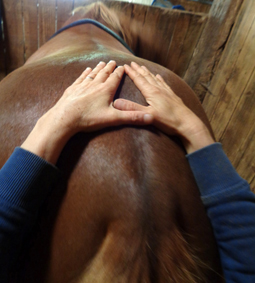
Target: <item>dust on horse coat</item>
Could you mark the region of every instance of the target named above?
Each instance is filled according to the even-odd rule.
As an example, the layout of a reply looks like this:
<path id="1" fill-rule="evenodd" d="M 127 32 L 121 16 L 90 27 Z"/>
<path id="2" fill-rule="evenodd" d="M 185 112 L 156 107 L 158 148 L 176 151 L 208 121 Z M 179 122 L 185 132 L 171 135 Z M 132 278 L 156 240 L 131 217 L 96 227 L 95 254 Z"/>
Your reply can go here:
<path id="1" fill-rule="evenodd" d="M 41 209 L 38 223 L 25 256 L 24 264 L 20 262 L 22 272 L 18 274 L 19 282 L 47 282 L 54 283 L 103 282 L 219 282 L 220 265 L 212 229 L 201 201 L 197 187 L 185 156 L 185 151 L 177 138 L 167 136 L 152 126 L 144 127 L 124 126 L 116 128 L 110 128 L 90 134 L 79 133 L 70 140 L 62 152 L 57 165 L 62 173 L 62 177 Z M 197 98 L 190 88 L 178 77 L 167 69 L 156 64 L 134 56 L 118 41 L 108 33 L 91 24 L 86 24 L 73 27 L 64 31 L 46 43 L 28 60 L 26 64 L 9 75 L 0 83 L 0 144 L 0 165 L 2 166 L 14 149 L 22 143 L 34 126 L 38 118 L 57 102 L 65 90 L 82 72 L 86 67 L 95 67 L 99 61 L 116 60 L 118 66 L 133 61 L 145 66 L 155 74 L 160 74 L 172 88 L 195 113 L 209 126 L 206 116 Z M 146 105 L 144 98 L 129 78 L 125 76 L 116 96 Z"/>

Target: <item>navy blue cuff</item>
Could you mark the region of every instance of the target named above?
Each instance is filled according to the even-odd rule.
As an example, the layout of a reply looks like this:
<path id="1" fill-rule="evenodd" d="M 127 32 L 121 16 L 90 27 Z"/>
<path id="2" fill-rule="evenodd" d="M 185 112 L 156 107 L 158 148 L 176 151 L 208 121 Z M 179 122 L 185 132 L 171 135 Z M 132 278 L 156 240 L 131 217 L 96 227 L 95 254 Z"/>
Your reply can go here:
<path id="1" fill-rule="evenodd" d="M 0 171 L 0 197 L 13 204 L 21 207 L 27 210 L 37 210 L 48 194 L 53 184 L 58 178 L 61 172 L 54 166 L 38 156 L 21 148 L 15 148 L 14 152 L 4 165 Z"/>
<path id="2" fill-rule="evenodd" d="M 200 191 L 202 197 L 208 196 L 212 196 L 220 193 L 226 193 L 231 194 L 230 189 L 235 193 L 235 188 L 241 188 L 239 187 L 247 188 L 247 182 L 239 176 L 235 169 L 224 152 L 221 143 L 214 143 L 190 154 L 186 155 Z"/>

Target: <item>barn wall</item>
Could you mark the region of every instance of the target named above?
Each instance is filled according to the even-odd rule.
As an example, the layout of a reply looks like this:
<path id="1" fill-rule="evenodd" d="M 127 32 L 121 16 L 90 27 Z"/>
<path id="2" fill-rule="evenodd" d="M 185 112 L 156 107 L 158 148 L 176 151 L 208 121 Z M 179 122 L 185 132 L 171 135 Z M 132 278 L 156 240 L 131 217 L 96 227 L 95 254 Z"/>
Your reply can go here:
<path id="1" fill-rule="evenodd" d="M 206 20 L 205 14 L 198 14 L 147 6 L 114 1 L 104 1 L 108 6 L 115 10 L 120 14 L 120 18 L 124 25 L 130 27 L 134 33 L 139 33 L 139 43 L 136 52 L 137 56 L 156 62 L 172 70 L 182 77 L 185 73 L 195 47 L 198 41 Z M 95 1 L 88 0 L 3 0 L 5 39 L 4 45 L 6 49 L 5 60 L 6 66 L 2 65 L 2 74 L 6 68 L 7 74 L 23 65 L 30 56 L 51 37 L 57 29 L 59 29 L 70 16 L 73 9 Z M 148 38 L 153 38 L 153 46 L 148 40 Z"/>
<path id="2" fill-rule="evenodd" d="M 222 143 L 225 151 L 240 175 L 250 183 L 253 190 L 255 193 L 255 59 L 255 1 L 251 0 L 244 0 L 223 53 L 220 61 L 210 84 L 209 90 L 206 95 L 203 105 L 210 120 L 217 139 Z"/>

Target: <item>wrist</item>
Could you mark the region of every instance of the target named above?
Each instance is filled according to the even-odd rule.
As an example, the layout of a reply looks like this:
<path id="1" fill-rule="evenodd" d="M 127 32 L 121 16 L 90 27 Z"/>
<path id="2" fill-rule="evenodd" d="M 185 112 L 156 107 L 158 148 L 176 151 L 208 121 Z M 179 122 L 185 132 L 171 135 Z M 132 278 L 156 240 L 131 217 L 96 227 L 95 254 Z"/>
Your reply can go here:
<path id="1" fill-rule="evenodd" d="M 68 140 L 71 138 L 72 134 L 68 132 L 68 129 L 62 125 L 58 119 L 49 111 L 38 120 L 35 126 L 29 135 L 20 147 L 31 152 L 39 156 L 52 164 L 56 164 L 57 161 L 60 154 Z"/>
<path id="2" fill-rule="evenodd" d="M 211 135 L 208 129 L 203 122 L 199 119 L 199 121 L 194 121 L 194 123 L 188 128 L 181 133 L 181 139 L 184 146 L 188 154 L 198 150 L 207 146 L 211 144 L 215 143 L 215 141 Z"/>

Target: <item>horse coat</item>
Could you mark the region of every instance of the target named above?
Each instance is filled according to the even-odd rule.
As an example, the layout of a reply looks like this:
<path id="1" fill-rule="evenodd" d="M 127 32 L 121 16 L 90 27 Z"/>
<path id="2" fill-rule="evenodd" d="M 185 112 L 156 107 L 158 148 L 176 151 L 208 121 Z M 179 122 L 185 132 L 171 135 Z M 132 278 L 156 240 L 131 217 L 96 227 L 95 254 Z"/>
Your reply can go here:
<path id="1" fill-rule="evenodd" d="M 105 282 L 220 282 L 221 274 L 218 253 L 211 226 L 200 198 L 195 181 L 185 156 L 185 152 L 178 138 L 167 136 L 152 126 L 141 127 L 125 126 L 113 128 L 109 128 L 93 133 L 80 133 L 74 136 L 65 147 L 56 165 L 62 173 L 62 177 L 40 211 L 37 225 L 34 230 L 26 250 L 20 260 L 14 277 L 16 282 L 48 282 L 52 283 Z M 180 78 L 164 67 L 135 56 L 115 38 L 93 24 L 86 24 L 72 27 L 63 31 L 50 40 L 31 56 L 24 66 L 9 74 L 0 84 L 0 128 L 2 133 L 0 137 L 0 165 L 2 166 L 14 149 L 23 142 L 39 118 L 58 101 L 66 88 L 73 83 L 86 67 L 94 68 L 99 61 L 115 60 L 118 65 L 128 64 L 133 61 L 145 66 L 152 72 L 161 75 L 177 95 L 211 128 L 200 103 L 193 92 Z M 97 8 L 100 13 L 95 18 L 125 37 L 125 30 L 119 30 L 118 17 L 101 4 L 97 3 L 84 10 L 80 9 L 66 24 L 92 15 Z M 146 105 L 144 98 L 129 78 L 125 75 L 115 96 L 127 99 Z M 116 25 L 111 25 L 114 19 Z"/>

